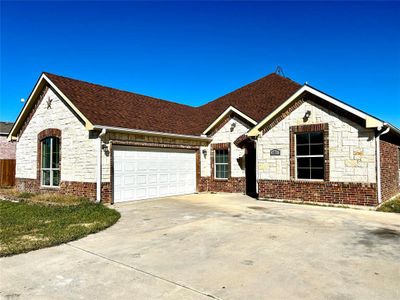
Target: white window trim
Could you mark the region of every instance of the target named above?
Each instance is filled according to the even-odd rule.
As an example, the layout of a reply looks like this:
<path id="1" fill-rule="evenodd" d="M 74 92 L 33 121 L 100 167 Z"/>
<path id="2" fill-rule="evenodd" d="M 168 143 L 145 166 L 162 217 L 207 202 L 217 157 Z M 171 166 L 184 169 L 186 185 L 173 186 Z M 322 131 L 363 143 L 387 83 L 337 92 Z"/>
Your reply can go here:
<path id="1" fill-rule="evenodd" d="M 61 186 L 57 185 L 53 185 L 53 171 L 60 171 L 60 168 L 54 168 L 52 167 L 53 159 L 53 142 L 55 138 L 59 138 L 57 137 L 50 136 L 45 138 L 41 141 L 41 146 L 40 144 L 41 150 L 41 162 L 40 169 L 41 183 L 41 187 L 46 188 L 58 188 Z M 46 138 L 50 138 L 50 168 L 43 168 L 43 142 Z M 50 185 L 44 185 L 43 180 L 43 171 L 50 171 Z"/>
<path id="2" fill-rule="evenodd" d="M 219 180 L 228 180 L 229 178 L 229 167 L 230 169 L 229 163 L 230 165 L 229 156 L 229 150 L 227 149 L 215 149 L 214 152 L 214 179 Z M 226 178 L 218 178 L 216 174 L 216 166 L 218 165 L 227 165 L 228 169 L 228 174 Z M 218 150 L 227 151 L 228 153 L 228 161 L 225 163 L 217 163 L 216 160 L 216 154 Z"/>
<path id="3" fill-rule="evenodd" d="M 310 132 L 303 132 L 295 133 L 294 141 L 295 145 L 295 176 L 296 180 L 300 181 L 304 181 L 323 182 L 325 179 L 325 175 L 324 177 L 323 179 L 314 179 L 308 178 L 310 179 L 304 178 L 298 178 L 297 158 L 307 158 L 320 157 L 324 158 L 324 154 L 320 155 L 297 155 L 297 134 L 303 134 L 307 133 L 309 134 L 313 132 L 321 132 L 323 135 L 323 139 L 322 143 L 323 147 L 325 147 L 324 140 L 324 132 L 320 131 L 314 131 Z M 308 146 L 315 145 L 321 145 L 321 143 L 309 143 Z M 324 161 L 323 168 L 324 174 L 325 174 L 325 158 Z M 324 151 L 325 153 L 325 148 Z"/>

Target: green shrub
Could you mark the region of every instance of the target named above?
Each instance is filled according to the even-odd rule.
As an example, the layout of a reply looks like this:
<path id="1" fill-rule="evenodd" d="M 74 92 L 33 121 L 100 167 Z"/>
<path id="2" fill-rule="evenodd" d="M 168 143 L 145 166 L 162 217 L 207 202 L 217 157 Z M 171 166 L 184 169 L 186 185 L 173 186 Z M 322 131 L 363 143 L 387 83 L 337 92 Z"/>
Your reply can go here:
<path id="1" fill-rule="evenodd" d="M 377 209 L 377 211 L 385 212 L 389 212 L 400 213 L 400 195 L 394 199 L 387 201 L 380 205 Z"/>

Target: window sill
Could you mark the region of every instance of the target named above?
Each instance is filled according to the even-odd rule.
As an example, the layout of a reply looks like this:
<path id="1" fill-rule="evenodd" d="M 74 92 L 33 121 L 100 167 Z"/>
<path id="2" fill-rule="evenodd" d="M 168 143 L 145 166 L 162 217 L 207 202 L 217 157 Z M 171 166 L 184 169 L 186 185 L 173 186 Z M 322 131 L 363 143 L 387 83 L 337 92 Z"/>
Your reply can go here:
<path id="1" fill-rule="evenodd" d="M 292 179 L 292 181 L 299 182 L 314 183 L 319 183 L 330 182 L 323 179 L 300 179 L 294 178 L 296 179 Z"/>
<path id="2" fill-rule="evenodd" d="M 227 181 L 230 179 L 228 178 L 212 178 L 216 181 Z"/>
<path id="3" fill-rule="evenodd" d="M 41 185 L 40 188 L 42 190 L 59 190 L 60 188 L 60 186 L 45 186 Z"/>

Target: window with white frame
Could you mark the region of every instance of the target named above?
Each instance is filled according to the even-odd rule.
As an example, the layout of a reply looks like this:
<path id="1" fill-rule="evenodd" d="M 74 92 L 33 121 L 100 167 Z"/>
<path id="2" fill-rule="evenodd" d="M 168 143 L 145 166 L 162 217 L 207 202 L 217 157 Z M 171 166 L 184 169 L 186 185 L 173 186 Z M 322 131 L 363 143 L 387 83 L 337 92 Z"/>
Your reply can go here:
<path id="1" fill-rule="evenodd" d="M 324 141 L 323 132 L 309 132 L 305 133 L 296 133 L 296 159 L 297 179 L 307 179 L 324 180 Z"/>
<path id="2" fill-rule="evenodd" d="M 41 143 L 41 185 L 51 187 L 58 187 L 60 183 L 60 155 L 59 151 L 60 145 L 59 138 L 55 137 L 48 137 L 43 139 Z"/>
<path id="3" fill-rule="evenodd" d="M 215 166 L 214 171 L 215 169 L 215 173 L 214 175 L 216 179 L 228 179 L 229 175 L 229 160 L 228 149 L 217 149 L 219 150 L 215 150 L 215 159 L 214 157 L 215 162 Z"/>

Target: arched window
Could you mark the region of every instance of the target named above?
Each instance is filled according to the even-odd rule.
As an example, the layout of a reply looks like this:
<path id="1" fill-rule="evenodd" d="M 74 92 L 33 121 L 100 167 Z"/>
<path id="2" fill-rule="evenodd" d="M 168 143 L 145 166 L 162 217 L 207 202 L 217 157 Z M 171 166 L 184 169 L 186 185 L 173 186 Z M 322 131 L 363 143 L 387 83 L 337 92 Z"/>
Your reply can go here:
<path id="1" fill-rule="evenodd" d="M 59 138 L 55 137 L 45 137 L 41 142 L 41 150 L 42 155 L 41 160 L 41 185 L 51 187 L 58 187 L 60 183 L 60 143 Z"/>

